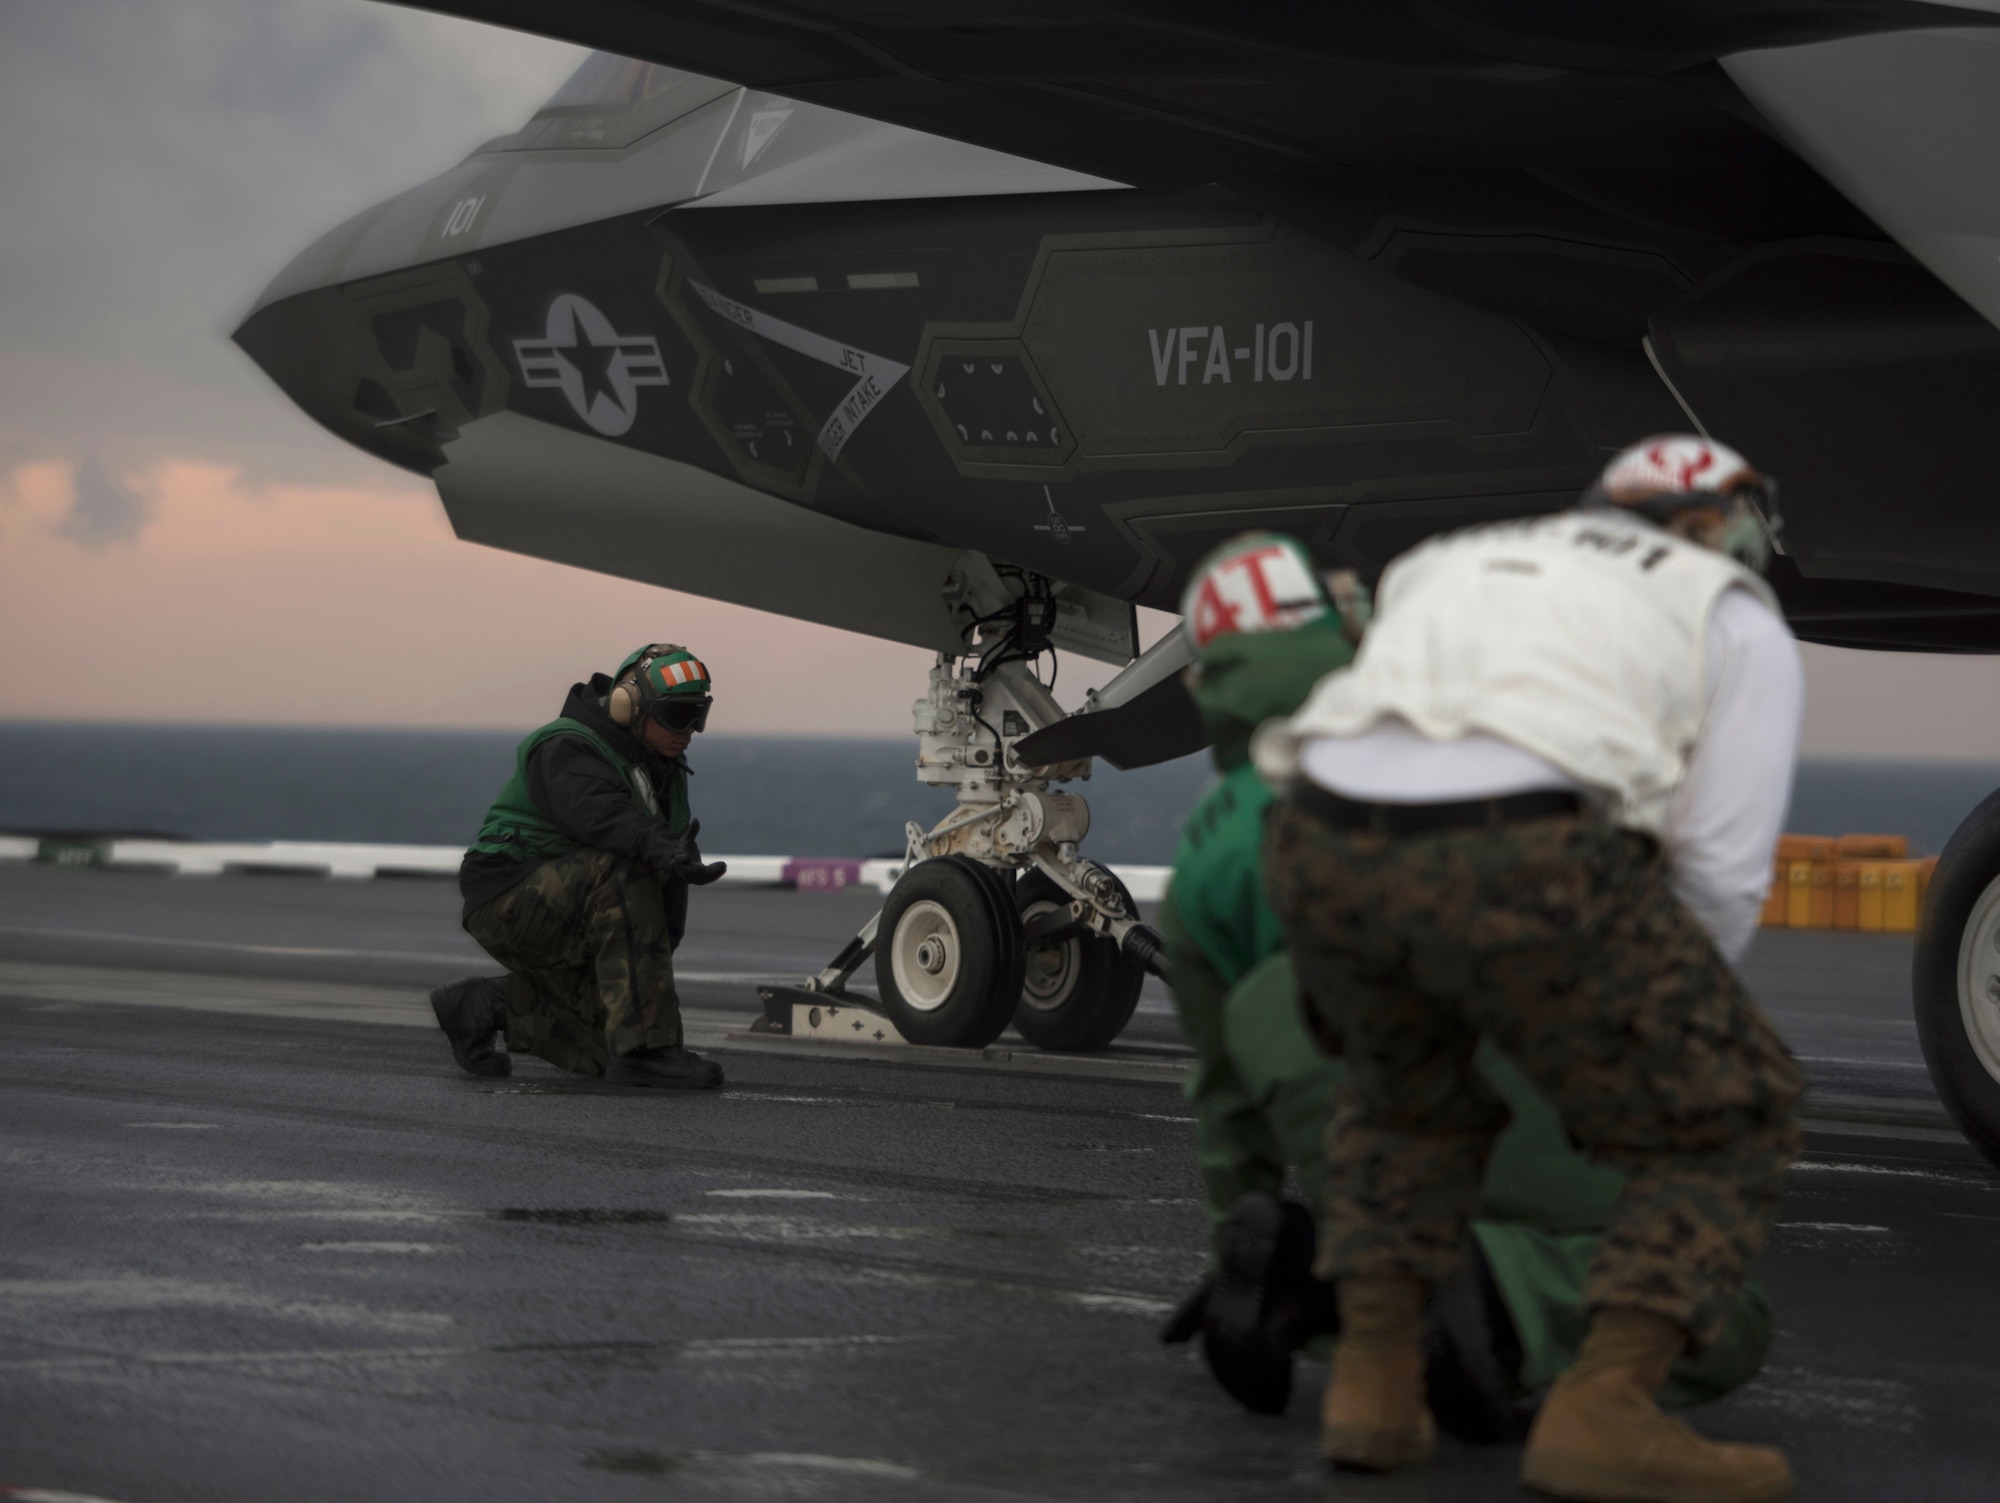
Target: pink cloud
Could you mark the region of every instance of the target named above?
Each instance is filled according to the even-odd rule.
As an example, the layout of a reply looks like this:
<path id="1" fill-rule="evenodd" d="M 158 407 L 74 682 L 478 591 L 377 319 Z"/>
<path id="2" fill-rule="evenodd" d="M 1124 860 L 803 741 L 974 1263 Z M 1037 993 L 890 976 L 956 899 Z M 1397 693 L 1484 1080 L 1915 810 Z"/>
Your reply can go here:
<path id="1" fill-rule="evenodd" d="M 718 675 L 718 731 L 907 735 L 909 702 L 921 692 L 928 657 L 917 650 L 457 542 L 434 493 L 419 481 L 332 485 L 250 483 L 237 468 L 171 457 L 113 475 L 147 502 L 147 521 L 134 537 L 86 548 L 62 533 L 74 501 L 75 466 L 62 460 L 17 464 L 0 485 L 0 631 L 13 649 L 0 657 L 0 716 L 318 724 L 507 727 L 531 724 L 555 711 L 569 683 L 651 639 L 693 644 Z"/>
<path id="2" fill-rule="evenodd" d="M 102 541 L 70 536 L 76 468 L 69 460 L 34 459 L 0 473 L 0 718 L 511 728 L 533 725 L 555 711 L 568 684 L 651 639 L 686 641 L 712 666 L 721 690 L 715 729 L 751 733 L 909 735 L 909 704 L 922 691 L 929 658 L 918 650 L 456 541 L 429 486 L 400 477 L 321 484 L 251 481 L 240 468 L 189 458 L 106 464 L 105 474 L 144 502 L 137 534 Z M 1809 647 L 1806 755 L 1992 758 L 2000 740 L 2000 661 L 1855 652 Z M 1066 703 L 1109 671 L 1071 660 L 1062 669 Z M 1168 623 L 1149 611 L 1148 641 Z"/>

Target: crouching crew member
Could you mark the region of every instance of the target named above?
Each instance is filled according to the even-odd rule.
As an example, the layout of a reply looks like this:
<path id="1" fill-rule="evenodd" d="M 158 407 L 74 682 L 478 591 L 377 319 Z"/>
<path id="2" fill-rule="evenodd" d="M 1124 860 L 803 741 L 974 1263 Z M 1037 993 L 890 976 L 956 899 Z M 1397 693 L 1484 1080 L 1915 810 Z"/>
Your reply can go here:
<path id="1" fill-rule="evenodd" d="M 1375 618 L 1354 665 L 1323 680 L 1298 714 L 1258 734 L 1257 765 L 1285 788 L 1265 834 L 1265 875 L 1317 1033 L 1342 1047 L 1349 1072 L 1337 1093 L 1319 1273 L 1336 1282 L 1341 1330 L 1324 1405 L 1324 1449 L 1337 1464 L 1382 1471 L 1424 1460 L 1433 1444 L 1420 1341 L 1426 1293 L 1454 1279 L 1508 1104 L 1476 1065 L 1482 1035 L 1496 1043 L 1554 1106 L 1570 1139 L 1626 1177 L 1585 1282 L 1588 1333 L 1541 1408 L 1527 1441 L 1522 1481 L 1563 1499 L 1755 1503 L 1790 1493 L 1790 1467 L 1776 1448 L 1710 1442 L 1657 1408 L 1656 1395 L 1677 1358 L 1715 1343 L 1773 1220 L 1784 1173 L 1798 1151 L 1801 1073 L 1730 967 L 1751 940 L 1789 790 L 1804 691 L 1796 647 L 1759 572 L 1769 550 L 1770 489 L 1739 455 L 1706 439 L 1666 435 L 1627 449 L 1571 512 L 1449 533 L 1410 551 L 1384 573 Z"/>
<path id="2" fill-rule="evenodd" d="M 686 928 L 689 886 L 710 884 L 725 873 L 726 863 L 704 863 L 695 842 L 700 824 L 689 816 L 687 746 L 704 727 L 713 701 L 709 670 L 684 647 L 655 643 L 631 653 L 615 672 L 573 686 L 560 716 L 519 743 L 514 775 L 496 799 L 462 865 L 463 926 L 507 972 L 504 977 L 467 979 L 436 990 L 431 1001 L 458 1064 L 473 1075 L 505 1076 L 511 1064 L 493 1041 L 503 1031 L 508 1051 L 536 1055 L 563 1069 L 634 1087 L 705 1088 L 721 1084 L 721 1068 L 684 1047 L 671 957 Z"/>
<path id="3" fill-rule="evenodd" d="M 1333 1098 L 1346 1066 L 1317 1044 L 1304 1018 L 1280 923 L 1263 896 L 1259 861 L 1270 794 L 1250 763 L 1248 744 L 1259 723 L 1294 712 L 1323 676 L 1351 662 L 1366 619 L 1366 592 L 1346 582 L 1329 595 L 1300 544 L 1275 534 L 1248 534 L 1223 545 L 1196 568 L 1184 601 L 1185 626 L 1196 656 L 1187 681 L 1209 731 L 1218 777 L 1187 820 L 1159 920 L 1170 949 L 1169 978 L 1182 1029 L 1196 1056 L 1187 1084 L 1211 1237 L 1210 1273 L 1162 1334 L 1168 1341 L 1200 1336 L 1211 1371 L 1231 1394 L 1254 1411 L 1280 1412 L 1288 1401 L 1294 1348 L 1324 1356 L 1332 1293 L 1310 1275 L 1316 1223 L 1325 1215 L 1326 1140 Z M 1439 1423 L 1462 1442 L 1518 1441 L 1536 1397 L 1573 1357 L 1585 1323 L 1581 1305 L 1584 1275 L 1624 1182 L 1615 1170 L 1589 1162 L 1569 1144 L 1548 1104 L 1489 1041 L 1480 1046 L 1478 1070 L 1514 1113 L 1484 1176 L 1465 1270 L 1431 1297 L 1426 1340 L 1426 1393 Z M 1677 1405 L 1715 1399 L 1759 1371 L 1770 1337 L 1769 1302 L 1752 1285 L 1733 1304 L 1720 1342 L 1676 1362 L 1664 1397 Z M 1289 1172 L 1308 1205 L 1283 1197 Z"/>

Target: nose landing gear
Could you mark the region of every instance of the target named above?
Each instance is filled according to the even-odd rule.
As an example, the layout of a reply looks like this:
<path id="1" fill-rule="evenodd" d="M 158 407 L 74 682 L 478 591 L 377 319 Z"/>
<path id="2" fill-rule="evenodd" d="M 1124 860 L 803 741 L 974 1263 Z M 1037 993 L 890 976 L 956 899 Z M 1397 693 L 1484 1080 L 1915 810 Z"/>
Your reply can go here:
<path id="1" fill-rule="evenodd" d="M 1163 946 L 1116 875 L 1077 852 L 1090 824 L 1085 800 L 1050 785 L 1090 776 L 1088 759 L 1042 767 L 1022 761 L 1017 744 L 1065 714 L 1027 665 L 1047 647 L 1053 602 L 1033 591 L 975 620 L 981 632 L 977 656 L 938 655 L 925 699 L 915 702 L 919 782 L 955 788 L 958 807 L 929 830 L 907 826 L 905 869 L 881 909 L 827 967 L 798 988 L 762 987 L 768 1031 L 789 1032 L 792 1006 L 829 1003 L 878 1011 L 909 1043 L 979 1048 L 991 1043 L 1012 1021 L 1027 1040 L 1049 1050 L 1092 1050 L 1107 1046 L 1128 1024 L 1147 970 L 1163 970 Z M 873 955 L 880 1002 L 847 992 L 847 981 Z"/>
<path id="2" fill-rule="evenodd" d="M 1029 946 L 1024 980 L 1014 1022 L 1025 1040 L 1051 1051 L 1085 1052 L 1105 1047 L 1122 1032 L 1136 1007 L 1147 970 L 1145 963 L 1114 940 L 1092 933 L 1075 912 L 1077 901 L 1043 873 L 1032 870 L 1015 883 L 1014 898 Z M 1138 912 L 1129 892 L 1113 877 L 1120 905 L 1127 914 Z"/>

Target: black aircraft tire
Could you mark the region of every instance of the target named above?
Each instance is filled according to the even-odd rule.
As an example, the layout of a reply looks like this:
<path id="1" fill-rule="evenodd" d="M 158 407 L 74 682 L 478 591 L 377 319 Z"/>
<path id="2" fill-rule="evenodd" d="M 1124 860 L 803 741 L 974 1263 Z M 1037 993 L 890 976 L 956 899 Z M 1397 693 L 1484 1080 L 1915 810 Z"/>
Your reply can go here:
<path id="1" fill-rule="evenodd" d="M 1144 967 L 1110 939 L 1083 934 L 1028 952 L 1013 1024 L 1027 1041 L 1052 1052 L 1089 1052 L 1107 1047 L 1121 1033 L 1135 1011 L 1146 973 Z M 1014 886 L 1014 902 L 1024 922 L 1034 910 L 1069 902 L 1069 895 L 1041 871 L 1031 871 Z M 1130 894 L 1121 884 L 1119 889 L 1131 913 L 1139 912 Z"/>
<path id="2" fill-rule="evenodd" d="M 1924 901 L 1914 953 L 1913 996 L 1918 1036 L 1933 1084 L 1955 1124 L 1988 1160 L 2000 1165 L 2000 795 L 1999 791 L 1983 801 L 1957 828 L 1942 854 Z"/>
<path id="3" fill-rule="evenodd" d="M 924 861 L 908 869 L 891 890 L 877 927 L 876 974 L 882 1007 L 907 1042 L 919 1045 L 982 1048 L 999 1036 L 1009 1022 L 1020 983 L 1018 923 L 1009 912 L 1004 925 L 993 888 L 973 862 L 956 856 Z"/>
<path id="4" fill-rule="evenodd" d="M 997 988 L 1010 999 L 1020 994 L 1027 957 L 1023 933 L 1014 898 L 1015 875 L 963 856 L 953 856 L 945 859 L 961 862 L 984 882 L 992 905 L 997 929 L 1001 937 L 1004 952 L 996 983 Z M 1011 1021 L 1012 1011 L 1007 1009 L 1007 1020 Z"/>

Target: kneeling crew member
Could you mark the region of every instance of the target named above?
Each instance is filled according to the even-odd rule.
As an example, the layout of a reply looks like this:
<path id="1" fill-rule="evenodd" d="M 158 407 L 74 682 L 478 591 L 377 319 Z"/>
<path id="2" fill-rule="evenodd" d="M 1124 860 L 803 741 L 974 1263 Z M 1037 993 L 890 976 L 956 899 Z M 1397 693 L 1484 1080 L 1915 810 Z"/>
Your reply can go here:
<path id="1" fill-rule="evenodd" d="M 514 775 L 495 802 L 460 870 L 464 928 L 509 972 L 505 977 L 468 979 L 435 991 L 431 1002 L 459 1065 L 474 1075 L 507 1075 L 509 1056 L 493 1049 L 494 1034 L 504 1030 L 508 1050 L 536 1055 L 563 1069 L 621 1085 L 703 1089 L 721 1084 L 721 1068 L 684 1047 L 671 955 L 685 932 L 689 884 L 705 885 L 724 875 L 726 863 L 703 863 L 695 841 L 700 824 L 690 817 L 685 752 L 693 735 L 705 728 L 713 696 L 707 668 L 682 646 L 656 643 L 631 653 L 613 675 L 598 674 L 571 689 L 561 715 L 520 742 Z"/>
<path id="2" fill-rule="evenodd" d="M 1199 1334 L 1211 1369 L 1230 1394 L 1255 1411 L 1282 1412 L 1289 1396 L 1293 1348 L 1309 1338 L 1318 1357 L 1332 1291 L 1310 1277 L 1315 1222 L 1325 1216 L 1326 1135 L 1344 1065 L 1309 1033 L 1278 921 L 1262 895 L 1260 859 L 1270 794 L 1251 764 L 1248 745 L 1260 723 L 1295 712 L 1321 678 L 1351 662 L 1366 621 L 1365 591 L 1323 588 L 1309 555 L 1292 538 L 1252 532 L 1222 545 L 1193 570 L 1182 608 L 1195 659 L 1186 682 L 1209 731 L 1218 778 L 1188 817 L 1158 919 L 1169 949 L 1168 983 L 1195 1062 L 1186 1085 L 1211 1232 L 1210 1275 L 1162 1334 L 1171 1341 Z M 1426 1339 L 1428 1400 L 1440 1427 L 1469 1444 L 1518 1440 L 1539 1393 L 1573 1360 L 1583 1329 L 1583 1280 L 1625 1181 L 1615 1170 L 1588 1161 L 1568 1143 L 1549 1105 L 1488 1040 L 1475 1064 L 1513 1114 L 1485 1170 L 1463 1273 L 1433 1294 Z M 1715 1399 L 1755 1377 L 1770 1342 L 1769 1303 L 1753 1283 L 1735 1301 L 1716 1344 L 1676 1362 L 1661 1400 L 1679 1407 Z M 1281 1198 L 1289 1171 L 1308 1205 Z"/>
<path id="3" fill-rule="evenodd" d="M 1382 1471 L 1425 1459 L 1432 1445 L 1419 1341 L 1426 1292 L 1457 1272 L 1486 1164 L 1509 1112 L 1473 1063 L 1480 1036 L 1489 1036 L 1553 1104 L 1572 1141 L 1627 1176 L 1583 1291 L 1591 1322 L 1575 1361 L 1554 1385 L 1528 1437 L 1522 1481 L 1563 1499 L 1754 1503 L 1789 1495 L 1791 1470 L 1776 1448 L 1709 1442 L 1659 1409 L 1654 1398 L 1676 1357 L 1714 1342 L 1772 1223 L 1784 1172 L 1798 1152 L 1801 1073 L 1730 967 L 1752 937 L 1789 788 L 1804 692 L 1796 647 L 1758 570 L 1769 554 L 1768 487 L 1737 453 L 1701 438 L 1665 435 L 1627 449 L 1570 513 L 1446 534 L 1410 551 L 1384 573 L 1375 619 L 1353 667 L 1323 680 L 1298 714 L 1259 733 L 1255 760 L 1283 788 L 1265 843 L 1266 882 L 1319 1035 L 1341 1041 L 1347 1066 L 1329 1149 L 1329 1210 L 1318 1272 L 1336 1281 L 1342 1331 L 1324 1404 L 1324 1449 L 1337 1464 Z"/>

